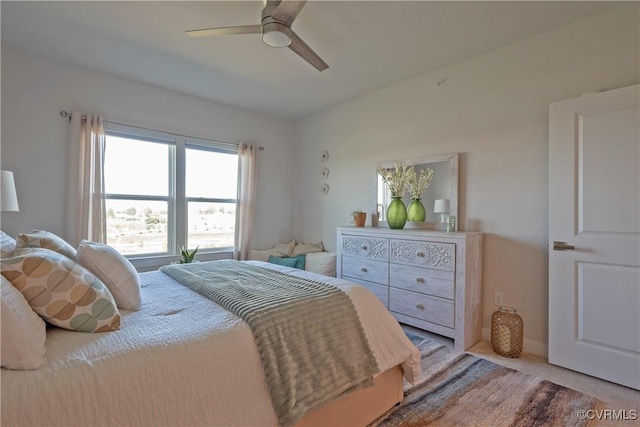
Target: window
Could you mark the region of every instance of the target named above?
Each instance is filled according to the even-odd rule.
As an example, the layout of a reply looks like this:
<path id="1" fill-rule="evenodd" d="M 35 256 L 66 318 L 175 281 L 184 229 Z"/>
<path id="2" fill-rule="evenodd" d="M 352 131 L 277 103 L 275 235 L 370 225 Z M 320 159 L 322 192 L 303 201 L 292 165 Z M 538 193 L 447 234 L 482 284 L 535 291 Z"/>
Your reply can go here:
<path id="1" fill-rule="evenodd" d="M 106 132 L 104 175 L 107 235 L 107 243 L 126 255 L 145 256 L 177 253 L 177 248 L 183 246 L 193 249 L 198 245 L 199 251 L 216 250 L 233 250 L 238 182 L 238 159 L 237 146 L 218 142 L 180 136 L 122 125 L 108 124 Z"/>
<path id="2" fill-rule="evenodd" d="M 238 164 L 237 153 L 224 152 L 219 150 L 188 145 L 186 149 L 186 191 L 187 213 L 187 239 L 190 248 L 226 248 L 234 246 L 234 238 L 236 201 L 238 178 Z"/>

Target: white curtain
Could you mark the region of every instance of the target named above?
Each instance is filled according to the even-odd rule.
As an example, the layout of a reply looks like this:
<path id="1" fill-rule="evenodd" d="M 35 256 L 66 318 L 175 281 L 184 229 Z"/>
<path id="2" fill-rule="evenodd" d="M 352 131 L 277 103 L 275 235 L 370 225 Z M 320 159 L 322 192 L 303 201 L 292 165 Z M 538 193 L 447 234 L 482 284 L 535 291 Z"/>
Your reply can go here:
<path id="1" fill-rule="evenodd" d="M 252 144 L 248 145 L 241 144 L 239 148 L 239 191 L 236 209 L 235 244 L 235 258 L 239 260 L 244 260 L 248 259 L 250 240 L 254 221 L 255 211 L 255 204 L 257 188 L 257 146 Z"/>
<path id="2" fill-rule="evenodd" d="M 70 126 L 69 160 L 67 185 L 68 189 L 67 196 L 66 238 L 73 246 L 77 246 L 82 239 L 98 242 L 106 242 L 106 220 L 104 193 L 104 164 L 105 134 L 102 116 L 86 114 L 84 119 L 80 112 L 74 112 L 71 117 Z"/>

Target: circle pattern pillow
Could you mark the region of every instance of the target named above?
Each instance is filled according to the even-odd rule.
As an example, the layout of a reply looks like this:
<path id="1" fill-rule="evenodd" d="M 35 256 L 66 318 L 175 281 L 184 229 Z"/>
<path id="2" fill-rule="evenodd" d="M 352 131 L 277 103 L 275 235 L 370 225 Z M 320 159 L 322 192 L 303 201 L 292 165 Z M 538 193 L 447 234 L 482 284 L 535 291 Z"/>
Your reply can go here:
<path id="1" fill-rule="evenodd" d="M 16 248 L 46 248 L 57 252 L 69 258 L 74 259 L 76 258 L 77 251 L 68 243 L 65 240 L 51 232 L 43 230 L 34 230 L 30 233 L 22 233 L 17 235 L 16 242 Z"/>
<path id="2" fill-rule="evenodd" d="M 121 318 L 112 295 L 104 284 L 85 268 L 60 253 L 42 248 L 20 249 L 14 258 L 2 260 L 1 272 L 23 295 L 33 310 L 47 322 L 65 329 L 84 332 L 102 332 L 120 329 Z"/>

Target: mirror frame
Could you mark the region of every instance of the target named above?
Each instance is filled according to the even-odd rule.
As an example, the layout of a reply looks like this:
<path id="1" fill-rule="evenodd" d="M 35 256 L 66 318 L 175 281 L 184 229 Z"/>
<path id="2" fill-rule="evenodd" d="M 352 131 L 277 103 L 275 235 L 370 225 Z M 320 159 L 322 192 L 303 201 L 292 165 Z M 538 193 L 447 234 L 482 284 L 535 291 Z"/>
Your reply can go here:
<path id="1" fill-rule="evenodd" d="M 373 212 L 378 212 L 378 207 L 377 198 L 378 190 L 377 186 L 378 182 L 378 178 L 377 167 L 381 166 L 387 168 L 392 168 L 397 163 L 401 162 L 407 165 L 425 164 L 447 162 L 449 163 L 449 204 L 450 210 L 449 215 L 456 216 L 457 221 L 459 220 L 458 209 L 459 200 L 458 199 L 458 189 L 459 153 L 446 153 L 446 154 L 388 161 L 377 163 L 373 188 Z M 407 222 L 406 228 L 415 228 L 435 230 L 446 230 L 446 225 L 440 222 L 434 223 L 425 222 L 421 223 L 411 222 Z M 378 227 L 388 227 L 387 221 L 378 221 Z"/>

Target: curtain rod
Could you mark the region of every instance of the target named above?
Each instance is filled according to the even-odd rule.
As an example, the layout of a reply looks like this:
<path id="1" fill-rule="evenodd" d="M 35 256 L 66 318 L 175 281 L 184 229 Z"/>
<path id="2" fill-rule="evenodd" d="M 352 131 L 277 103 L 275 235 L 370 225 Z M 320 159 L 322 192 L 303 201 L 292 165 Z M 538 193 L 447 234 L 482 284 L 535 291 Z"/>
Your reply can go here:
<path id="1" fill-rule="evenodd" d="M 105 122 L 119 125 L 137 127 L 143 129 L 156 131 L 155 129 L 143 128 L 144 127 L 135 126 L 121 123 L 106 121 Z M 59 113 L 61 117 L 71 119 L 72 113 L 63 110 Z M 214 140 L 215 141 L 230 144 L 237 145 L 241 145 L 239 144 L 226 141 Z M 178 135 L 189 138 L 204 139 L 197 137 L 192 137 L 185 135 Z M 81 117 L 82 121 L 87 119 L 87 115 L 82 115 Z M 264 151 L 264 146 L 258 146 L 259 151 Z"/>

